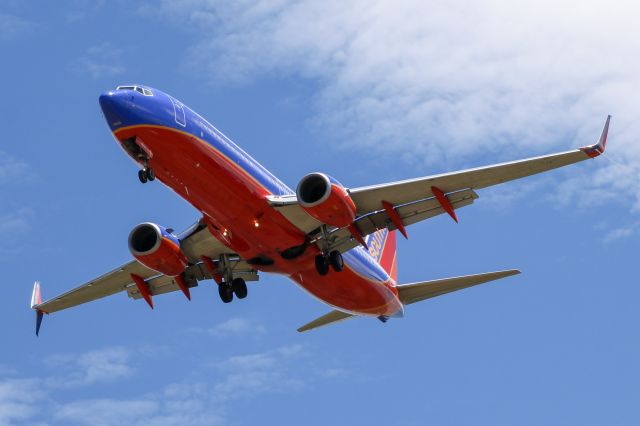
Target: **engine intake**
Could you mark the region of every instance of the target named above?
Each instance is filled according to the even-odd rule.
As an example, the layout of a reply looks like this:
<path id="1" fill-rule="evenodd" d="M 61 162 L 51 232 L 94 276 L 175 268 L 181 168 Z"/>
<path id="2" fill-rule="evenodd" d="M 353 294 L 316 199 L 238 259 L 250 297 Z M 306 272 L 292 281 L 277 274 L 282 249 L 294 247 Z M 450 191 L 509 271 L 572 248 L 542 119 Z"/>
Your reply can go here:
<path id="1" fill-rule="evenodd" d="M 356 206 L 344 187 L 338 181 L 327 175 L 322 173 L 311 173 L 302 178 L 297 187 L 296 194 L 301 207 L 311 216 L 325 224 L 341 228 L 351 225 L 356 215 Z"/>
<path id="2" fill-rule="evenodd" d="M 179 240 L 165 228 L 153 223 L 148 222 L 137 225 L 132 231 L 129 236 L 129 249 L 133 256 L 141 263 L 145 266 L 158 272 L 165 275 L 174 277 L 180 275 L 186 268 L 188 264 L 188 259 L 181 250 Z"/>

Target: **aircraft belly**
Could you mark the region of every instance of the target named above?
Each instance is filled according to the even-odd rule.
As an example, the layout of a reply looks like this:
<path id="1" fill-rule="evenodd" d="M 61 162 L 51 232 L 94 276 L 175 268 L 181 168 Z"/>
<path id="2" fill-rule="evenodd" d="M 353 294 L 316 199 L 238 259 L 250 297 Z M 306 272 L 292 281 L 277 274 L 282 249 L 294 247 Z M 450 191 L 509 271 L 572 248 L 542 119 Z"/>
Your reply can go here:
<path id="1" fill-rule="evenodd" d="M 269 205 L 266 198 L 271 193 L 244 170 L 208 143 L 183 132 L 178 132 L 170 128 L 137 126 L 123 129 L 116 136 L 121 140 L 135 136 L 139 137 L 153 154 L 148 164 L 155 170 L 157 179 L 171 188 L 200 211 L 213 229 L 212 233 L 233 251 L 247 260 L 257 256 L 265 256 L 273 261 L 273 265 L 254 265 L 259 270 L 287 275 L 310 293 L 324 302 L 341 310 L 362 315 L 393 315 L 402 307 L 387 278 L 386 282 L 362 269 L 362 265 L 357 265 L 346 255 L 344 271 L 338 273 L 331 271 L 327 276 L 320 276 L 315 269 L 314 258 L 319 251 L 315 246 L 310 246 L 303 255 L 293 260 L 283 259 L 279 254 L 286 248 L 302 244 L 305 238 L 304 234 L 296 228 L 280 213 Z"/>
<path id="2" fill-rule="evenodd" d="M 214 225 L 227 231 L 230 238 L 223 242 L 243 257 L 248 258 L 267 252 L 275 254 L 289 247 L 302 244 L 305 236 L 285 219 L 279 212 L 271 208 L 265 198 L 271 193 L 253 179 L 247 172 L 231 161 L 208 143 L 193 136 L 166 128 L 137 126 L 133 128 L 124 129 L 117 134 L 118 139 L 125 139 L 134 136 L 140 137 L 153 152 L 153 156 L 149 161 L 149 165 L 154 168 L 158 180 L 170 187 L 202 213 Z"/>

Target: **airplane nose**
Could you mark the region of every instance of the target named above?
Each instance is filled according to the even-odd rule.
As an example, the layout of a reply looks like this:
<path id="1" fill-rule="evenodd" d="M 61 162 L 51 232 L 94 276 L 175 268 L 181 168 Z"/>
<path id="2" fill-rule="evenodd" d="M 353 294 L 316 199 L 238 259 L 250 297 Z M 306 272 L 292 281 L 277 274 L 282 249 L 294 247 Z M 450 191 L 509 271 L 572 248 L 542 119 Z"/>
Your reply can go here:
<path id="1" fill-rule="evenodd" d="M 122 124 L 122 116 L 120 112 L 124 106 L 120 95 L 119 97 L 116 92 L 111 91 L 103 93 L 99 96 L 99 102 L 104 115 L 107 122 L 111 128 L 117 127 Z"/>

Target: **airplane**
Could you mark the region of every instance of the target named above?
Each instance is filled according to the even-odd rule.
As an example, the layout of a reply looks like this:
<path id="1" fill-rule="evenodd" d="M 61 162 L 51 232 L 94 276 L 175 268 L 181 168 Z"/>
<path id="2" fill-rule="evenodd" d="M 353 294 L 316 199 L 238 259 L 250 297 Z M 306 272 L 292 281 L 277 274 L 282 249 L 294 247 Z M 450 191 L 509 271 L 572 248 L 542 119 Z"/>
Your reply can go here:
<path id="1" fill-rule="evenodd" d="M 178 194 L 200 212 L 202 218 L 181 233 L 149 221 L 139 224 L 129 233 L 128 244 L 132 260 L 103 275 L 42 303 L 40 282 L 34 284 L 30 307 L 36 311 L 36 336 L 40 330 L 43 316 L 117 293 L 126 292 L 131 299 L 144 299 L 153 310 L 155 296 L 180 290 L 190 301 L 191 291 L 202 280 L 215 280 L 221 301 L 227 303 L 248 297 L 247 281 L 257 281 L 261 272 L 285 275 L 313 296 L 331 307 L 332 311 L 298 328 L 302 332 L 354 317 L 373 317 L 383 322 L 403 316 L 406 305 L 483 283 L 519 274 L 519 269 L 507 270 L 406 284 L 397 284 L 396 232 L 407 238 L 407 226 L 444 213 L 457 222 L 456 209 L 473 204 L 478 197 L 476 190 L 598 157 L 604 153 L 611 116 L 607 117 L 601 136 L 595 144 L 559 153 L 471 169 L 364 187 L 348 188 L 326 173 L 314 172 L 302 177 L 294 192 L 211 124 L 176 98 L 146 85 L 123 85 L 99 95 L 99 105 L 117 143 L 139 168 L 138 179 L 143 183 L 158 180 Z"/>

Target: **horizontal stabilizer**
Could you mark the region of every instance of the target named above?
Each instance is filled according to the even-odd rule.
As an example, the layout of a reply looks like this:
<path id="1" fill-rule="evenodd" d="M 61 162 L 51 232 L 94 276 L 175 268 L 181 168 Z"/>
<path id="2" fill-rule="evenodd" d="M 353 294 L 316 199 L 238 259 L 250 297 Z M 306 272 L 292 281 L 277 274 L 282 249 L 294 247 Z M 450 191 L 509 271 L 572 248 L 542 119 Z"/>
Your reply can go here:
<path id="1" fill-rule="evenodd" d="M 403 304 L 407 305 L 455 291 L 491 281 L 514 275 L 519 274 L 520 270 L 506 270 L 502 271 L 471 275 L 435 280 L 409 284 L 399 285 L 397 288 L 399 293 L 399 297 Z"/>
<path id="2" fill-rule="evenodd" d="M 336 310 L 334 310 L 312 321 L 301 327 L 296 331 L 302 332 L 317 328 L 337 322 L 345 320 L 353 317 L 353 315 Z"/>

